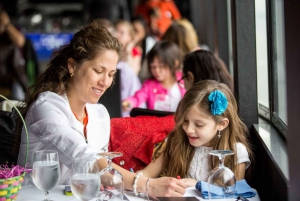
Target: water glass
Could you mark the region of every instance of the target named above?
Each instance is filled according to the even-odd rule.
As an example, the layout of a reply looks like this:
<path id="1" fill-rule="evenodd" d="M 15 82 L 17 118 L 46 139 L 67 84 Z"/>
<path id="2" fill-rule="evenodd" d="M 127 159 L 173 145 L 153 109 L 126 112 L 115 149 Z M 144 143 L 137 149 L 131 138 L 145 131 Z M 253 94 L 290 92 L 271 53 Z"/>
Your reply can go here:
<path id="1" fill-rule="evenodd" d="M 96 158 L 75 158 L 75 159 L 72 166 L 71 189 L 74 196 L 78 199 L 82 201 L 86 201 L 94 199 L 100 188 L 100 181 L 99 170 Z"/>
<path id="2" fill-rule="evenodd" d="M 49 190 L 50 190 L 56 186 L 60 180 L 60 168 L 59 163 L 58 154 L 56 151 L 48 150 L 43 150 L 39 151 L 36 151 L 34 154 L 33 164 L 32 171 L 32 179 L 35 186 L 41 190 L 45 191 L 45 197 L 44 201 L 50 201 L 49 194 Z"/>

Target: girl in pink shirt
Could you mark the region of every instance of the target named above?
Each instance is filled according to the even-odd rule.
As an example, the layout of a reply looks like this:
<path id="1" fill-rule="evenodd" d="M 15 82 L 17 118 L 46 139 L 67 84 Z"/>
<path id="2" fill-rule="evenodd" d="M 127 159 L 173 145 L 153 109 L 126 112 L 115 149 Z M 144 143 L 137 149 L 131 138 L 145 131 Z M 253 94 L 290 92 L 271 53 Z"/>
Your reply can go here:
<path id="1" fill-rule="evenodd" d="M 123 110 L 125 111 L 129 110 L 134 107 L 138 107 L 142 103 L 146 102 L 148 109 L 160 110 L 165 111 L 175 111 L 178 104 L 186 91 L 183 85 L 178 83 L 178 81 L 182 76 L 182 72 L 177 70 L 180 68 L 182 60 L 182 55 L 177 45 L 171 42 L 164 41 L 160 41 L 155 45 L 147 55 L 148 67 L 151 77 L 144 82 L 141 89 L 136 92 L 133 96 L 126 99 L 122 102 Z"/>

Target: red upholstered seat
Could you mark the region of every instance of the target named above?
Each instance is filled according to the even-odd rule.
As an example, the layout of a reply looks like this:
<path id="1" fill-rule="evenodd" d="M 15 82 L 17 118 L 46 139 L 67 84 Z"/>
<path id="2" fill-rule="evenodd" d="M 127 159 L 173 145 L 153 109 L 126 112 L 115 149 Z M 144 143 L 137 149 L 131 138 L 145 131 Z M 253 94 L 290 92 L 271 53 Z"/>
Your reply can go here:
<path id="1" fill-rule="evenodd" d="M 109 150 L 112 151 L 122 152 L 124 156 L 113 159 L 113 162 L 117 164 L 128 170 L 131 168 L 135 171 L 142 169 L 151 162 L 151 160 L 155 144 L 162 142 L 166 137 L 170 131 L 174 128 L 175 124 L 173 115 L 163 117 L 145 116 L 131 117 L 115 118 L 111 119 L 111 135 L 110 139 Z"/>

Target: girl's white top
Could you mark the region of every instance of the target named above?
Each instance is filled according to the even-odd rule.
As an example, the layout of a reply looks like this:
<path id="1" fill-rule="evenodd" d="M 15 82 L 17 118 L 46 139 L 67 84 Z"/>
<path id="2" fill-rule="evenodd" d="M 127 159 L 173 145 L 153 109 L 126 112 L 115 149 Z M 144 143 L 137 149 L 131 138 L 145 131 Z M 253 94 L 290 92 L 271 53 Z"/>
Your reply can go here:
<path id="1" fill-rule="evenodd" d="M 84 125 L 78 121 L 72 112 L 70 106 L 68 99 L 66 95 L 61 96 L 55 93 L 47 91 L 40 94 L 37 99 L 30 107 L 26 115 L 25 121 L 27 126 L 29 136 L 28 143 L 29 145 L 27 162 L 31 168 L 33 164 L 33 156 L 35 151 L 40 150 L 54 150 L 58 152 L 61 174 L 61 179 L 59 184 L 69 184 L 71 175 L 71 171 L 73 159 L 77 157 L 92 157 L 101 158 L 95 154 L 100 152 L 107 151 L 110 135 L 110 117 L 105 107 L 101 104 L 86 104 L 86 107 L 88 115 L 87 136 L 87 143 L 86 141 L 83 132 Z M 18 164 L 24 167 L 24 163 L 26 154 L 26 145 L 27 143 L 25 131 L 23 127 L 18 160 Z M 29 173 L 25 179 L 25 185 L 31 180 Z"/>
<path id="2" fill-rule="evenodd" d="M 188 177 L 191 178 L 198 180 L 207 181 L 209 174 L 211 170 L 208 163 L 209 153 L 212 149 L 212 147 L 209 147 L 201 146 L 196 148 L 195 154 L 191 162 L 188 174 Z M 241 143 L 237 143 L 237 164 L 244 163 L 246 163 L 246 168 L 248 168 L 250 164 L 250 161 L 246 147 Z M 229 157 L 231 156 L 226 156 Z"/>

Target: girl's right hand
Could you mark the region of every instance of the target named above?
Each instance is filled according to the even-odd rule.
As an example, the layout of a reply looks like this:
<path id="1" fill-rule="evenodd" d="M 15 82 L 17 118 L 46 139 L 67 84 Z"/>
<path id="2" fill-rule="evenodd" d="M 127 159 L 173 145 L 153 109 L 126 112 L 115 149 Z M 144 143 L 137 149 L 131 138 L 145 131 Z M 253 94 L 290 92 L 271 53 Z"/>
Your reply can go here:
<path id="1" fill-rule="evenodd" d="M 186 187 L 187 187 L 185 182 L 181 180 L 175 179 L 177 178 L 167 177 L 159 177 L 161 178 L 151 179 L 150 179 L 148 191 L 148 195 L 153 198 L 162 197 L 181 197 L 184 195 Z"/>
<path id="2" fill-rule="evenodd" d="M 125 111 L 129 111 L 132 107 L 130 102 L 125 100 L 125 101 L 122 102 L 122 110 Z"/>

